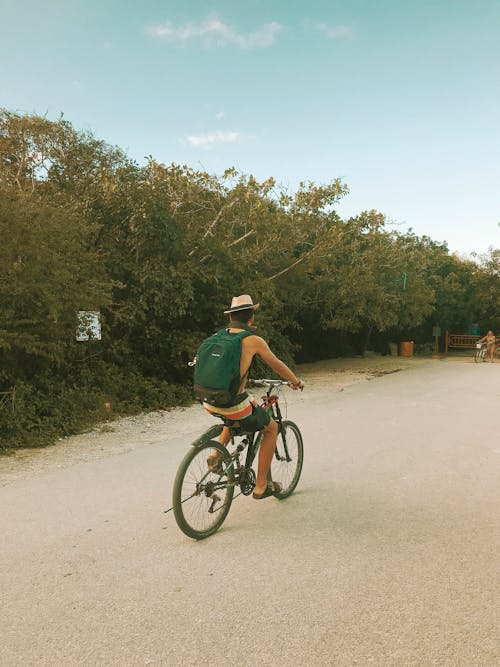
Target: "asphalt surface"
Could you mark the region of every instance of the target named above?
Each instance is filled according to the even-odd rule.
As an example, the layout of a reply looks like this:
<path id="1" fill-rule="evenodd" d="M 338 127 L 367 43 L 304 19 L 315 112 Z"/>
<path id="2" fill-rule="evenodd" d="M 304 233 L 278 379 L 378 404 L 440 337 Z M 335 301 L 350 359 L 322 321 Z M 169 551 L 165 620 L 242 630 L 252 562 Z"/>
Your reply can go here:
<path id="1" fill-rule="evenodd" d="M 126 452 L 24 475 L 0 488 L 0 665 L 339 665 L 493 667 L 500 665 L 499 618 L 500 546 L 500 364 L 480 365 L 431 361 L 388 375 L 356 384 L 341 391 L 314 390 L 290 397 L 289 416 L 302 427 L 306 452 L 303 475 L 296 493 L 288 500 L 237 498 L 221 531 L 200 543 L 183 536 L 167 509 L 176 467 L 198 431 L 194 422 L 192 434 L 165 433 L 165 439 Z"/>

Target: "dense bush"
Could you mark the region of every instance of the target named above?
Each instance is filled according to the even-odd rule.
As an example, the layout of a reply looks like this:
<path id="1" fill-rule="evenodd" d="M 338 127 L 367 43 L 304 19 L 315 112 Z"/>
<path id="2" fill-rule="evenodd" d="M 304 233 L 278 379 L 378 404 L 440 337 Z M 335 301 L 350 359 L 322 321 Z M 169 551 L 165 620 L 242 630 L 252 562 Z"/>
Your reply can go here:
<path id="1" fill-rule="evenodd" d="M 146 410 L 163 409 L 174 406 L 188 404 L 191 400 L 190 387 L 169 384 L 165 381 L 144 377 L 138 373 L 123 374 L 118 368 L 103 364 L 99 372 L 95 368 L 95 374 L 76 382 L 68 378 L 63 382 L 48 375 L 37 378 L 36 382 L 29 384 L 23 381 L 16 382 L 14 403 L 7 401 L 0 404 L 0 418 L 2 426 L 1 448 L 26 447 L 38 447 L 52 442 L 57 438 L 80 432 L 109 417 L 122 414 L 133 414 Z"/>

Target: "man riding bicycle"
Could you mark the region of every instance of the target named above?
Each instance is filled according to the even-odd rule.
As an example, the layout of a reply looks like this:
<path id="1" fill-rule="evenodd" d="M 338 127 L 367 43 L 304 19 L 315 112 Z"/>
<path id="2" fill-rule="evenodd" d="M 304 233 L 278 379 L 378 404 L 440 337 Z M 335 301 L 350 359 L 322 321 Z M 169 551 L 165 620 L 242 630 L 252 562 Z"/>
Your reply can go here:
<path id="1" fill-rule="evenodd" d="M 229 326 L 227 332 L 236 336 L 245 333 L 241 341 L 240 382 L 238 393 L 231 405 L 222 408 L 203 400 L 203 407 L 214 416 L 221 417 L 226 424 L 219 438 L 220 443 L 226 446 L 230 439 L 229 427 L 238 421 L 248 431 L 262 431 L 263 437 L 259 452 L 258 468 L 255 488 L 253 494 L 253 499 L 261 499 L 279 494 L 282 489 L 280 484 L 268 480 L 268 475 L 276 445 L 278 430 L 277 424 L 263 407 L 250 398 L 245 390 L 251 365 L 255 356 L 259 357 L 275 372 L 283 379 L 290 382 L 293 389 L 303 389 L 304 385 L 303 381 L 297 378 L 293 371 L 273 353 L 264 339 L 252 333 L 255 310 L 260 306 L 254 303 L 248 294 L 233 297 L 229 310 L 223 312 L 229 316 Z M 220 454 L 213 452 L 207 461 L 210 468 L 217 471 Z"/>

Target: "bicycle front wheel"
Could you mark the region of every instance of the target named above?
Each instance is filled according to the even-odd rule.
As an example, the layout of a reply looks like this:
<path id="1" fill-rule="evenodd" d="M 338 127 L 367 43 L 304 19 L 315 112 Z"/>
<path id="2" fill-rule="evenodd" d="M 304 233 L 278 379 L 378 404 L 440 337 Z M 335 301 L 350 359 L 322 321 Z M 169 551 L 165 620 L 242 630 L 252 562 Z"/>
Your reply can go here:
<path id="1" fill-rule="evenodd" d="M 271 476 L 273 481 L 279 482 L 282 486 L 282 492 L 276 496 L 279 499 L 283 499 L 291 495 L 297 486 L 301 474 L 303 462 L 303 440 L 299 429 L 297 425 L 290 421 L 283 421 L 277 438 L 276 451 L 271 464 Z"/>
<path id="2" fill-rule="evenodd" d="M 198 540 L 206 538 L 218 530 L 226 518 L 232 502 L 234 493 L 234 475 L 233 462 L 226 448 L 216 441 L 209 441 L 201 447 L 192 447 L 181 462 L 174 482 L 173 493 L 173 508 L 176 521 L 180 529 L 188 536 Z M 220 468 L 216 471 L 209 469 L 207 459 L 211 453 L 217 451 L 220 455 Z"/>

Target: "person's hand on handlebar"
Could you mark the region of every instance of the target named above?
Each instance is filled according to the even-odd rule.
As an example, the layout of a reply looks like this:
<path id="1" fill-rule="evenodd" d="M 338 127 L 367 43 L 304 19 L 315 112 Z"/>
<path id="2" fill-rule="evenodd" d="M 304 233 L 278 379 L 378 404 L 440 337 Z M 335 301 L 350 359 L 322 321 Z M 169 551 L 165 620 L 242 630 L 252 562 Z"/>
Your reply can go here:
<path id="1" fill-rule="evenodd" d="M 291 388 L 294 390 L 298 390 L 302 391 L 305 385 L 303 381 L 300 379 L 298 379 L 297 383 L 293 383 L 291 384 Z"/>

